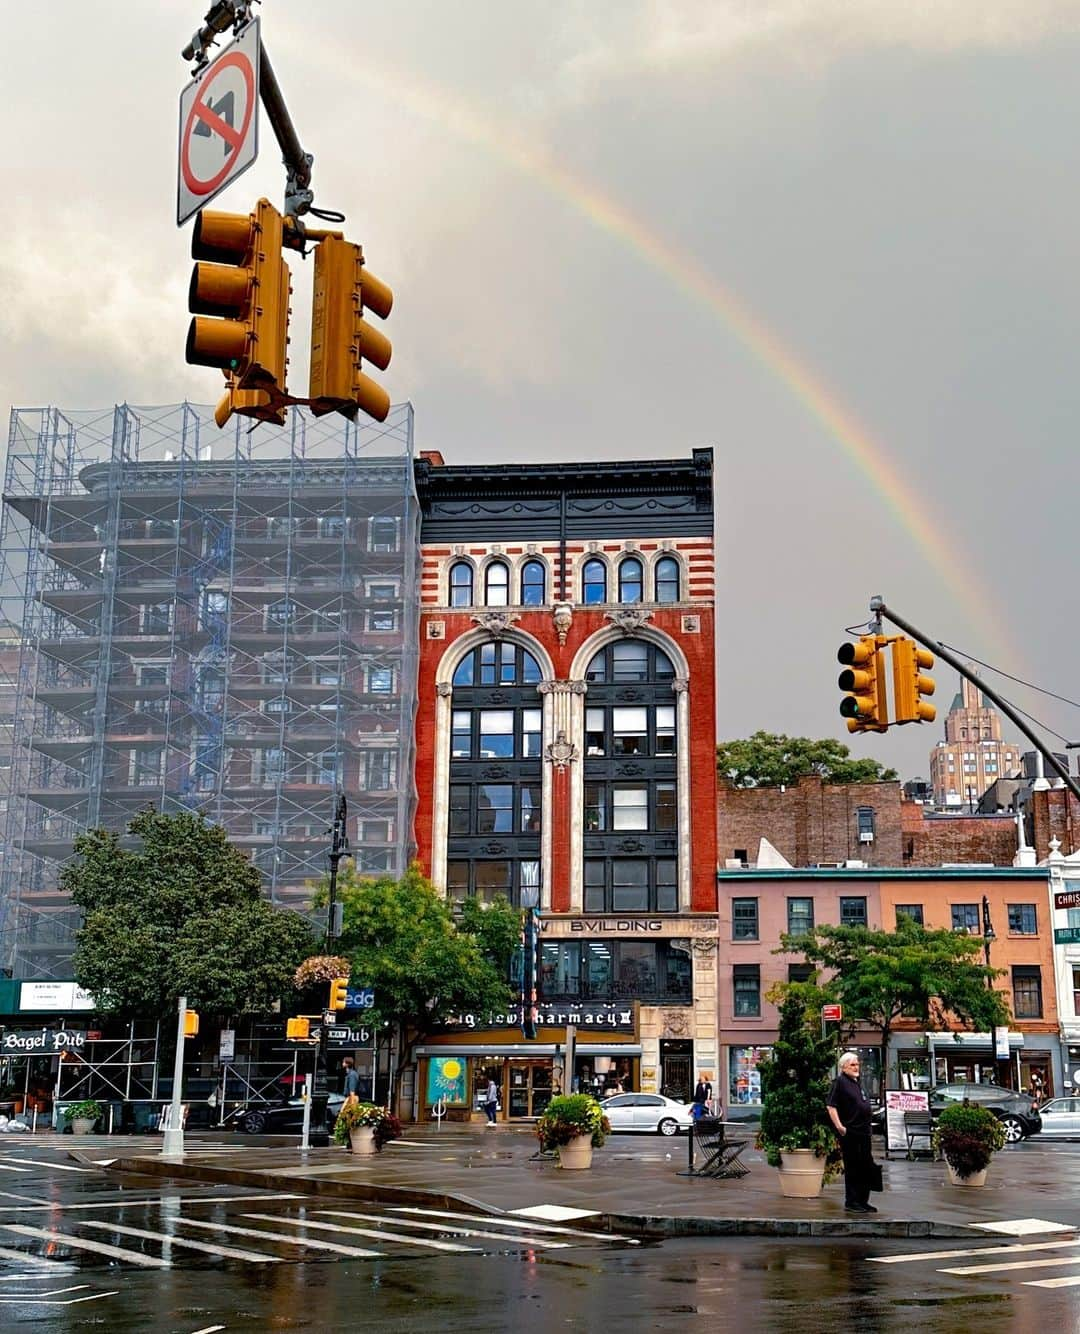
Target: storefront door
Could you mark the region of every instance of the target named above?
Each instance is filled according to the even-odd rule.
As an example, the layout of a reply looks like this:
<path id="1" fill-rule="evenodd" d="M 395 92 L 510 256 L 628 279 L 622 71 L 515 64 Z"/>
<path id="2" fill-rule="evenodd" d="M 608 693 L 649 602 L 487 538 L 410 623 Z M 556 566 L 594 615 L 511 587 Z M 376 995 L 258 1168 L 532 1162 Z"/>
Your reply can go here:
<path id="1" fill-rule="evenodd" d="M 553 1091 L 553 1064 L 551 1060 L 541 1061 L 510 1059 L 509 1064 L 509 1096 L 507 1112 L 509 1119 L 522 1119 L 538 1117 L 543 1113 L 551 1099 Z"/>

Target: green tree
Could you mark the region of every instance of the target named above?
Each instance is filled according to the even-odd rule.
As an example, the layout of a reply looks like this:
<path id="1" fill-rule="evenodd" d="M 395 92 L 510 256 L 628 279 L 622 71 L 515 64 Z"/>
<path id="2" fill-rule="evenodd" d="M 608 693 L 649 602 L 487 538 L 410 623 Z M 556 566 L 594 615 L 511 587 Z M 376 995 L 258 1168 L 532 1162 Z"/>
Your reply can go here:
<path id="1" fill-rule="evenodd" d="M 897 771 L 868 758 L 852 758 L 848 746 L 830 738 L 816 740 L 757 731 L 748 738 L 718 743 L 716 750 L 718 774 L 737 787 L 792 785 L 803 775 L 817 774 L 827 783 L 894 781 L 898 776 Z"/>
<path id="2" fill-rule="evenodd" d="M 1003 995 L 989 984 L 1001 971 L 987 968 L 978 958 L 982 948 L 982 938 L 963 935 L 948 929 L 929 929 L 901 914 L 894 932 L 823 924 L 800 936 L 782 935 L 780 952 L 802 954 L 806 961 L 830 974 L 826 986 L 829 996 L 843 1003 L 846 1022 L 860 1022 L 879 1031 L 882 1075 L 887 1084 L 889 1039 L 897 1019 L 917 1019 L 924 1028 L 948 1029 L 954 1021 L 983 1032 L 1009 1022 L 1009 1011 Z"/>
<path id="3" fill-rule="evenodd" d="M 489 905 L 467 900 L 457 915 L 414 863 L 400 880 L 390 877 L 364 878 L 348 863 L 342 865 L 337 884 L 338 901 L 342 904 L 343 928 L 334 948 L 352 960 L 351 976 L 356 983 L 375 989 L 375 1006 L 366 1016 L 379 1029 L 388 1028 L 397 1038 L 397 1060 L 394 1072 L 394 1094 L 413 1045 L 453 1015 L 468 1012 L 484 1015 L 505 1010 L 515 1000 L 508 982 L 510 961 L 519 944 L 523 916 L 501 896 Z M 315 904 L 327 902 L 328 886 L 326 878 L 316 887 Z"/>
<path id="4" fill-rule="evenodd" d="M 291 990 L 294 968 L 313 951 L 314 939 L 307 921 L 295 912 L 276 908 L 261 897 L 259 872 L 242 852 L 229 843 L 223 829 L 194 814 L 167 815 L 146 809 L 127 826 L 138 846 L 125 848 L 118 833 L 94 828 L 75 840 L 75 857 L 62 868 L 60 883 L 83 913 L 74 956 L 75 980 L 92 992 L 100 1008 L 134 1017 L 161 1019 L 174 1015 L 178 996 L 185 995 L 192 1007 L 220 1017 L 265 1011 Z"/>
<path id="5" fill-rule="evenodd" d="M 836 1051 L 832 1036 L 822 1036 L 820 1014 L 823 993 L 813 982 L 784 984 L 768 997 L 779 1002 L 778 1034 L 767 1057 L 759 1063 L 762 1097 L 760 1137 L 769 1164 L 779 1167 L 782 1150 L 809 1149 L 823 1157 L 837 1149 L 827 1113 L 827 1098 Z"/>

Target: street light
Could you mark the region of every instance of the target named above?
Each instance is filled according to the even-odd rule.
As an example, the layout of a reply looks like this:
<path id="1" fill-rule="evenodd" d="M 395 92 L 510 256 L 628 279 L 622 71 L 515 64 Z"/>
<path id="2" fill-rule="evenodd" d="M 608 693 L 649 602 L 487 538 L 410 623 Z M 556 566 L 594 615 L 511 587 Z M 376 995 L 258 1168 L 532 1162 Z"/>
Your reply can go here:
<path id="1" fill-rule="evenodd" d="M 991 921 L 988 896 L 984 895 L 982 899 L 982 916 L 985 963 L 987 970 L 991 968 L 991 960 L 990 956 L 991 944 L 996 937 Z M 988 973 L 986 980 L 988 988 L 992 988 L 992 980 Z"/>

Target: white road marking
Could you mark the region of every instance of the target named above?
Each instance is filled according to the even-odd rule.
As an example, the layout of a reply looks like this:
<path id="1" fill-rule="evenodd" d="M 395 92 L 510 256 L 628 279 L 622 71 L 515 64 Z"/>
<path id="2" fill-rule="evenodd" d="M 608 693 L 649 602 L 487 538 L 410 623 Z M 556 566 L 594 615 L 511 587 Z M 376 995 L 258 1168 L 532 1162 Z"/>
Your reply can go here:
<path id="1" fill-rule="evenodd" d="M 22 1157 L 15 1159 L 8 1157 L 0 1157 L 0 1166 L 5 1162 L 13 1162 L 24 1163 L 52 1169 L 80 1173 L 95 1173 L 95 1168 L 81 1167 L 44 1160 L 29 1159 Z M 11 1170 L 24 1171 L 29 1169 L 21 1167 L 6 1168 L 2 1170 Z"/>
<path id="2" fill-rule="evenodd" d="M 79 1238 L 55 1229 L 36 1228 L 28 1225 L 2 1223 L 0 1228 L 20 1235 L 61 1244 L 70 1248 L 85 1250 L 105 1255 L 144 1267 L 161 1268 L 169 1267 L 169 1262 L 164 1260 L 87 1239 Z"/>
<path id="3" fill-rule="evenodd" d="M 983 1230 L 1004 1233 L 1016 1236 L 1057 1233 L 1075 1231 L 1071 1226 L 1047 1220 L 1034 1218 L 1019 1219 L 977 1223 L 970 1225 Z"/>
<path id="4" fill-rule="evenodd" d="M 1080 1285 L 1080 1277 L 1076 1276 L 1049 1279 L 1026 1281 L 1023 1286 L 1034 1286 L 1042 1288 L 1059 1288 L 1072 1287 Z"/>
<path id="5" fill-rule="evenodd" d="M 572 1243 L 531 1236 L 515 1236 L 504 1233 L 497 1233 L 445 1224 L 427 1223 L 417 1220 L 402 1220 L 401 1225 L 432 1231 L 441 1232 L 451 1231 L 457 1234 L 471 1237 L 490 1239 L 505 1243 L 512 1243 L 541 1248 L 568 1248 Z M 358 1219 L 369 1221 L 382 1221 L 382 1215 L 369 1215 L 350 1211 L 316 1210 L 320 1216 L 333 1216 Z"/>
<path id="6" fill-rule="evenodd" d="M 280 1263 L 282 1258 L 267 1254 L 215 1245 L 181 1237 L 168 1233 L 164 1233 L 96 1220 L 83 1220 L 81 1226 L 103 1230 L 177 1246 L 217 1256 L 257 1263 Z"/>
<path id="7" fill-rule="evenodd" d="M 1017 1243 L 914 1253 L 897 1256 L 869 1257 L 872 1262 L 885 1264 L 906 1263 L 998 1254 L 1017 1254 L 1036 1251 L 1054 1250 L 1080 1246 L 1080 1237 L 1065 1241 L 1030 1243 Z"/>
<path id="8" fill-rule="evenodd" d="M 31 1169 L 29 1167 L 13 1166 L 0 1163 L 0 1171 L 14 1172 L 19 1173 L 29 1173 Z"/>
<path id="9" fill-rule="evenodd" d="M 469 1222 L 483 1222 L 486 1226 L 494 1225 L 515 1228 L 527 1227 L 531 1232 L 566 1235 L 597 1240 L 611 1240 L 624 1241 L 630 1244 L 641 1244 L 638 1239 L 610 1233 L 591 1232 L 580 1229 L 539 1224 L 531 1221 L 526 1223 L 516 1218 L 507 1218 L 425 1209 L 413 1206 L 394 1206 L 390 1212 L 397 1213 L 416 1214 L 434 1218 L 445 1218 Z"/>
<path id="10" fill-rule="evenodd" d="M 410 1245 L 443 1251 L 463 1253 L 477 1253 L 478 1248 L 448 1242 L 444 1242 L 376 1229 L 352 1227 L 337 1224 L 316 1222 L 310 1219 L 286 1217 L 280 1215 L 244 1214 L 246 1218 L 262 1221 L 278 1222 L 293 1226 L 325 1231 L 350 1233 L 385 1241 L 391 1240 Z M 364 1217 L 360 1215 L 347 1215 L 351 1217 Z"/>
<path id="11" fill-rule="evenodd" d="M 218 1325 L 208 1326 L 194 1332 L 194 1334 L 218 1334 L 218 1332 L 226 1329 L 226 1325 Z"/>
<path id="12" fill-rule="evenodd" d="M 29 1265 L 35 1265 L 45 1268 L 55 1268 L 59 1262 L 45 1259 L 26 1252 L 0 1246 L 0 1259 L 7 1259 L 17 1261 Z M 40 1277 L 39 1274 L 32 1277 Z"/>
<path id="13" fill-rule="evenodd" d="M 523 1216 L 540 1218 L 558 1222 L 593 1216 L 599 1211 L 594 1211 L 550 1204 L 541 1204 L 511 1211 L 512 1213 Z"/>
<path id="14" fill-rule="evenodd" d="M 169 1197 L 137 1199 L 110 1200 L 101 1202 L 85 1202 L 62 1205 L 64 1213 L 74 1210 L 108 1210 L 150 1206 L 158 1206 L 165 1210 L 187 1205 L 290 1200 L 303 1198 L 297 1194 L 262 1195 Z M 16 1206 L 0 1206 L 0 1213 L 14 1213 L 48 1210 L 53 1211 L 58 1207 L 55 1203 L 43 1203 L 39 1204 Z"/>
<path id="15" fill-rule="evenodd" d="M 298 1238 L 294 1235 L 258 1229 L 247 1228 L 180 1217 L 176 1221 L 187 1226 L 261 1239 L 281 1241 L 296 1246 L 329 1251 L 361 1258 L 381 1258 L 379 1252 L 329 1242 Z"/>
<path id="16" fill-rule="evenodd" d="M 0 1300 L 22 1300 L 28 1297 L 39 1298 L 44 1298 L 88 1289 L 90 1285 L 86 1283 L 29 1294 L 0 1295 Z"/>
<path id="17" fill-rule="evenodd" d="M 938 1271 L 957 1275 L 987 1274 L 1022 1269 L 1060 1267 L 1080 1264 L 1080 1257 L 1073 1258 L 1056 1257 L 1048 1259 L 1041 1259 L 968 1266 L 944 1269 Z"/>
<path id="18" fill-rule="evenodd" d="M 119 1294 L 119 1290 L 111 1290 L 102 1292 L 94 1293 L 82 1297 L 72 1298 L 65 1301 L 24 1296 L 20 1300 L 22 1305 L 37 1304 L 55 1306 L 67 1306 L 100 1299 Z M 15 1300 L 12 1298 L 2 1298 L 1 1300 Z"/>

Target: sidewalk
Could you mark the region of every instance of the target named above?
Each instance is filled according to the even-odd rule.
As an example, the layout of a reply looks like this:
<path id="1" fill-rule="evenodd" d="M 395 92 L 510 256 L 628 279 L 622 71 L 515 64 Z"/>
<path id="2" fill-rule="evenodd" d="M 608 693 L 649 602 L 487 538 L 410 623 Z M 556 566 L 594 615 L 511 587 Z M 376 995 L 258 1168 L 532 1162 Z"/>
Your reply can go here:
<path id="1" fill-rule="evenodd" d="M 1080 1230 L 1080 1146 L 1028 1142 L 995 1154 L 986 1186 L 976 1190 L 949 1186 L 943 1163 L 899 1160 L 883 1162 L 885 1194 L 874 1198 L 881 1213 L 867 1217 L 844 1213 L 842 1180 L 829 1185 L 818 1200 L 791 1200 L 781 1197 L 777 1175 L 752 1148 L 743 1155 L 751 1174 L 739 1180 L 699 1179 L 678 1175 L 687 1165 L 687 1139 L 624 1135 L 612 1136 L 586 1172 L 562 1172 L 554 1161 L 533 1159 L 537 1144 L 530 1127 L 408 1126 L 405 1136 L 372 1159 L 354 1159 L 337 1146 L 301 1151 L 282 1136 L 255 1141 L 214 1136 L 215 1147 L 200 1148 L 199 1136 L 190 1136 L 183 1157 L 165 1159 L 155 1139 L 64 1142 L 75 1158 L 125 1173 L 301 1191 L 311 1194 L 498 1214 L 544 1206 L 580 1211 L 578 1225 L 659 1235 L 765 1235 L 972 1238 L 992 1236 L 974 1225 L 1040 1219 Z"/>

